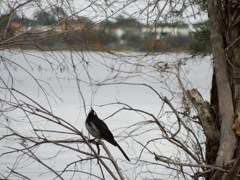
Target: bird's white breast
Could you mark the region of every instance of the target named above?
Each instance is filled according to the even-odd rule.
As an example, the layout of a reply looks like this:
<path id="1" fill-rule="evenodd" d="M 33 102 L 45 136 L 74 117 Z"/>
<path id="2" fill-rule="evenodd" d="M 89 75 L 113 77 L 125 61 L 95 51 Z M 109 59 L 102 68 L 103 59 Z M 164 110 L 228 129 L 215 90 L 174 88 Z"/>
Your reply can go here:
<path id="1" fill-rule="evenodd" d="M 85 125 L 88 131 L 93 137 L 97 138 L 101 138 L 100 133 L 98 129 L 92 122 L 88 122 L 88 124 L 86 121 Z"/>

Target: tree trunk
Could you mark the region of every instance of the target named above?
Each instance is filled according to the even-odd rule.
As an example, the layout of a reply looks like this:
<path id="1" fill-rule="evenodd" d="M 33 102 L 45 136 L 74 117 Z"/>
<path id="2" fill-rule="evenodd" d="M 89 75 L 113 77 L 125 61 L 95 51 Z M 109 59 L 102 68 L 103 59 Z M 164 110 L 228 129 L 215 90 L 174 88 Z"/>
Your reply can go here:
<path id="1" fill-rule="evenodd" d="M 215 81 L 212 82 L 217 84 L 211 88 L 217 88 L 212 90 L 212 95 L 218 100 L 212 100 L 212 106 L 217 108 L 217 115 L 216 117 L 219 123 L 221 133 L 220 144 L 216 158 L 215 165 L 219 166 L 223 166 L 229 165 L 230 162 L 239 155 L 239 146 L 237 146 L 237 142 L 239 145 L 239 137 L 238 140 L 236 134 L 232 127 L 235 119 L 234 116 L 239 112 L 240 114 L 240 70 L 239 33 L 240 29 L 239 24 L 240 19 L 239 12 L 239 0 L 226 1 L 214 0 L 208 0 L 208 10 L 209 18 L 211 26 L 211 39 L 213 59 Z M 228 175 L 224 175 L 216 171 L 210 179 L 224 179 L 228 177 Z M 240 171 L 233 167 L 234 173 Z M 235 153 L 237 149 L 238 153 Z M 238 175 L 235 173 L 235 177 Z M 217 95 L 213 93 L 217 93 Z"/>
<path id="2" fill-rule="evenodd" d="M 237 179 L 237 176 L 240 172 L 240 137 L 240 102 L 240 8 L 239 10 L 240 5 L 240 1 L 238 0 L 228 0 L 226 6 L 226 19 L 225 17 L 226 28 L 227 58 L 229 61 L 229 65 L 231 81 L 230 80 L 232 91 L 233 99 L 233 103 L 235 116 L 239 116 L 235 119 L 236 124 L 237 122 L 237 127 L 234 128 L 235 132 L 238 136 L 237 141 L 237 147 L 235 151 L 235 155 L 234 157 L 236 161 L 235 162 L 232 169 L 226 179 Z"/>

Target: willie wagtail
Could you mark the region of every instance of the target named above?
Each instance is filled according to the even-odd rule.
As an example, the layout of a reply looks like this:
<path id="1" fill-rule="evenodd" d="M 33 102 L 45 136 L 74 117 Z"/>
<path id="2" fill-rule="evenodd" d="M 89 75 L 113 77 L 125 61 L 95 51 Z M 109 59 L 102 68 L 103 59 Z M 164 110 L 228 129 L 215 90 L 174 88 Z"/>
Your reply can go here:
<path id="1" fill-rule="evenodd" d="M 118 147 L 127 160 L 130 161 L 130 160 L 126 154 L 123 150 L 115 140 L 112 133 L 110 131 L 107 125 L 100 119 L 98 117 L 95 111 L 91 108 L 91 110 L 88 115 L 86 120 L 85 125 L 89 133 L 94 137 L 99 139 L 103 138 L 104 139 L 113 145 Z"/>

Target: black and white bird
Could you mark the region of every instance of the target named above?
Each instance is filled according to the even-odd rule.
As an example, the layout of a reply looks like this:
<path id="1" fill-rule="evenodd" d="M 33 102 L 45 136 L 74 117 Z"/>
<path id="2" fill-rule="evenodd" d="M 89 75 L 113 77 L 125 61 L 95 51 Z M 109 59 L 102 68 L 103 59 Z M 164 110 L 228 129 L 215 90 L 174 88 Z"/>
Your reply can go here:
<path id="1" fill-rule="evenodd" d="M 130 161 L 130 160 L 126 154 L 123 150 L 115 140 L 112 133 L 110 131 L 107 125 L 100 119 L 98 117 L 96 113 L 92 108 L 88 115 L 86 120 L 85 125 L 89 133 L 94 137 L 100 139 L 104 139 L 113 145 L 118 147 L 119 149 L 128 161 Z"/>

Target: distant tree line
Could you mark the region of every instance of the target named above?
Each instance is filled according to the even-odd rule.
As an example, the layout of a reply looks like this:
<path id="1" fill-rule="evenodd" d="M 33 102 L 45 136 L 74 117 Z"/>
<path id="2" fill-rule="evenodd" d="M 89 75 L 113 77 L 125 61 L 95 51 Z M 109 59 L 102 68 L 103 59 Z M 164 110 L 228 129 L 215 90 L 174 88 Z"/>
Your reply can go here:
<path id="1" fill-rule="evenodd" d="M 9 26 L 9 23 L 19 23 L 22 25 L 30 28 L 38 26 L 51 26 L 64 25 L 83 24 L 84 28 L 80 29 L 60 32 L 56 33 L 55 31 L 48 31 L 38 34 L 24 33 L 21 38 L 26 38 L 35 43 L 37 47 L 55 49 L 71 47 L 82 49 L 91 50 L 106 48 L 113 50 L 123 50 L 146 51 L 160 51 L 191 50 L 195 55 L 196 53 L 207 50 L 205 42 L 200 39 L 207 34 L 205 26 L 201 26 L 200 32 L 194 33 L 194 36 L 190 35 L 186 36 L 179 35 L 177 36 L 166 35 L 164 34 L 160 39 L 155 31 L 150 31 L 146 33 L 136 33 L 149 26 L 139 22 L 136 18 L 126 18 L 120 15 L 114 20 L 103 20 L 102 22 L 98 23 L 87 17 L 66 18 L 68 14 L 60 7 L 55 7 L 50 10 L 46 11 L 43 10 L 35 12 L 32 19 L 23 16 L 19 16 L 17 13 L 1 15 L 0 20 L 0 29 L 1 39 L 14 36 L 14 31 L 13 27 Z M 168 24 L 159 24 L 155 27 L 174 27 L 185 28 L 189 25 L 179 22 L 178 23 Z M 114 33 L 113 29 L 119 29 L 123 30 L 123 34 L 119 37 Z M 32 43 L 29 47 L 33 48 Z M 94 28 L 96 26 L 99 28 Z"/>

